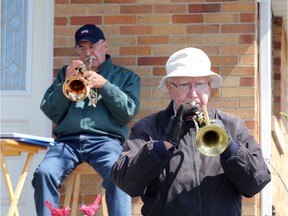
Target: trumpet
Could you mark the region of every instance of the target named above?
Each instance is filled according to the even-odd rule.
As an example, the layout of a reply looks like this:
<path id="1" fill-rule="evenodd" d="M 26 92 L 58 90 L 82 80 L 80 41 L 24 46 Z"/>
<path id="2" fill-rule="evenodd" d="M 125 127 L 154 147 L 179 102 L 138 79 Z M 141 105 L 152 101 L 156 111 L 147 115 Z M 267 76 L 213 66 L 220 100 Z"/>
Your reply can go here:
<path id="1" fill-rule="evenodd" d="M 221 126 L 212 124 L 209 118 L 207 109 L 206 105 L 202 105 L 202 111 L 204 112 L 199 112 L 194 115 L 193 118 L 196 128 L 197 131 L 195 139 L 195 144 L 199 152 L 203 154 L 204 155 L 214 157 L 212 156 L 217 156 L 224 152 L 228 146 L 228 136 L 225 130 Z"/>
<path id="2" fill-rule="evenodd" d="M 87 80 L 81 76 L 85 71 L 89 71 L 92 67 L 92 63 L 95 59 L 94 58 L 90 56 L 88 62 L 89 60 L 89 65 L 82 65 L 79 69 L 78 67 L 78 71 L 77 75 L 70 77 L 66 79 L 62 87 L 62 90 L 64 94 L 69 100 L 74 101 L 81 101 L 85 99 L 86 97 L 90 98 L 88 99 L 95 108 L 98 100 L 98 92 L 91 89 Z"/>

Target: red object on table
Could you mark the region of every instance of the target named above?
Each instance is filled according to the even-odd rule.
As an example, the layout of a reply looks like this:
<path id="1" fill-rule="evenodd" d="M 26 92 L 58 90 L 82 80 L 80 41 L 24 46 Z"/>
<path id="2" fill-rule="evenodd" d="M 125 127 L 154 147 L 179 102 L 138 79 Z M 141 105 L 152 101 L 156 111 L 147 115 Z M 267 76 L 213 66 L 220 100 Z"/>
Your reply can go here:
<path id="1" fill-rule="evenodd" d="M 68 216 L 68 214 L 69 214 L 71 210 L 69 206 L 65 206 L 61 209 L 58 209 L 52 206 L 52 204 L 47 200 L 45 203 L 47 207 L 51 210 L 51 216 Z"/>
<path id="2" fill-rule="evenodd" d="M 97 211 L 99 207 L 99 204 L 101 200 L 101 195 L 97 195 L 97 196 L 95 200 L 92 205 L 86 206 L 87 205 L 82 205 L 80 209 L 82 212 L 88 216 L 94 216 L 94 215 Z"/>

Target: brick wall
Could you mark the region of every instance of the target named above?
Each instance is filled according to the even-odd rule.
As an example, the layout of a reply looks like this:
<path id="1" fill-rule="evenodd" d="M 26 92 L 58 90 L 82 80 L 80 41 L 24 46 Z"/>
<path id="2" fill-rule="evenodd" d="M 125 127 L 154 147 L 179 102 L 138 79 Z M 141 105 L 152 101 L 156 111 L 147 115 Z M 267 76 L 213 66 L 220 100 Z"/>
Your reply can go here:
<path id="1" fill-rule="evenodd" d="M 141 78 L 141 107 L 139 113 L 130 125 L 138 119 L 166 107 L 169 101 L 167 96 L 157 88 L 160 80 L 165 74 L 164 66 L 170 54 L 179 49 L 190 46 L 201 48 L 211 57 L 213 70 L 223 76 L 223 84 L 221 88 L 213 91 L 209 106 L 222 109 L 228 112 L 238 115 L 246 121 L 248 127 L 258 141 L 258 119 L 257 58 L 257 0 L 159 0 L 155 1 L 149 0 L 55 0 L 54 57 L 54 76 L 61 67 L 77 57 L 74 51 L 74 32 L 81 25 L 88 23 L 93 23 L 99 26 L 104 32 L 109 45 L 109 53 L 114 63 L 127 67 L 135 71 Z M 244 199 L 243 210 L 243 215 L 259 215 L 259 195 L 249 199 Z M 133 198 L 133 216 L 140 215 L 141 202 L 139 198 Z M 92 194 L 85 195 L 84 190 L 81 198 L 85 199 Z M 65 195 L 65 183 L 61 191 Z M 91 183 L 83 181 L 83 185 Z"/>
<path id="2" fill-rule="evenodd" d="M 283 125 L 282 130 L 286 133 L 286 137 L 288 133 L 288 120 L 278 114 L 280 111 L 288 113 L 288 91 L 287 87 L 288 77 L 288 57 L 287 40 L 287 36 L 284 30 L 283 21 L 281 17 L 275 17 L 273 20 L 273 55 L 274 59 L 273 70 L 273 75 L 274 79 L 273 86 L 273 111 L 272 115 L 276 116 L 280 125 Z M 287 168 L 288 160 L 288 143 L 282 143 L 284 154 L 281 154 L 279 150 L 276 146 L 274 142 L 272 142 L 271 168 L 272 178 L 272 203 L 275 209 L 275 215 L 286 215 L 288 207 L 288 172 Z"/>
<path id="3" fill-rule="evenodd" d="M 285 33 L 284 23 L 281 17 L 275 17 L 273 20 L 273 55 L 274 59 L 273 64 L 273 76 L 274 80 L 273 93 L 273 114 L 280 118 L 279 112 L 288 112 L 288 102 L 287 98 L 288 90 L 288 55 L 287 36 Z M 288 122 L 285 122 L 284 125 L 288 132 Z"/>

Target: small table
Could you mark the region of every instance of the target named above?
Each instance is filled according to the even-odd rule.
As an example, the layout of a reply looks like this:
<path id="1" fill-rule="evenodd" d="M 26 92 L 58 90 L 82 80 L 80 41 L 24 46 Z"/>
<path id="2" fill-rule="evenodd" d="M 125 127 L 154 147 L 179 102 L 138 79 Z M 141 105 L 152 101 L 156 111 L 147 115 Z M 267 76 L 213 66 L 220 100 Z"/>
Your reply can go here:
<path id="1" fill-rule="evenodd" d="M 6 185 L 10 202 L 10 207 L 7 216 L 19 216 L 19 213 L 17 205 L 28 173 L 29 169 L 30 166 L 34 155 L 38 153 L 39 151 L 48 149 L 46 148 L 48 147 L 37 145 L 33 145 L 21 142 L 16 141 L 18 140 L 8 139 L 0 139 L 1 153 L 1 167 L 3 171 L 4 178 Z M 7 164 L 5 158 L 5 157 L 12 156 L 20 156 L 22 152 L 28 152 L 27 157 L 23 168 L 16 187 L 16 189 L 14 192 L 12 185 L 10 176 L 7 168 Z"/>

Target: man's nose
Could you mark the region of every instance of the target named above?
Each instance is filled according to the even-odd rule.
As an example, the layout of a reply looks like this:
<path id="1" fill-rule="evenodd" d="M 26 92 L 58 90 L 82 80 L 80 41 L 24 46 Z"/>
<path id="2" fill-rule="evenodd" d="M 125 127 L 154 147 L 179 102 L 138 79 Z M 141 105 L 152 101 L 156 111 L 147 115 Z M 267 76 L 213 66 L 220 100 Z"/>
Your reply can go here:
<path id="1" fill-rule="evenodd" d="M 199 94 L 197 92 L 195 86 L 191 86 L 190 90 L 189 91 L 189 95 L 196 96 Z"/>
<path id="2" fill-rule="evenodd" d="M 85 49 L 85 55 L 87 56 L 91 56 L 92 51 L 89 47 Z"/>

